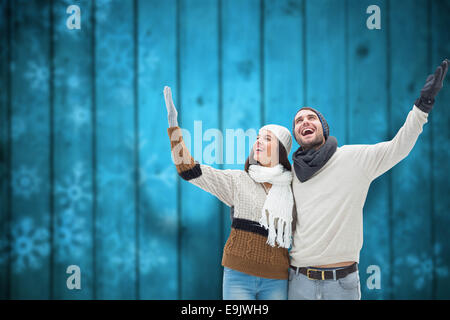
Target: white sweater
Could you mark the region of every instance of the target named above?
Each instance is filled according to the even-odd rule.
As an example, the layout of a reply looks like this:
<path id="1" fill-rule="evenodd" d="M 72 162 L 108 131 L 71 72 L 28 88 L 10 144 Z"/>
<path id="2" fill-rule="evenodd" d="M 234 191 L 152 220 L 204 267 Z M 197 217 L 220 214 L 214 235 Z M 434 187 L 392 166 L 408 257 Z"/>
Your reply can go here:
<path id="1" fill-rule="evenodd" d="M 369 187 L 373 180 L 394 166 L 409 154 L 422 130 L 423 126 L 427 121 L 428 114 L 413 106 L 403 126 L 391 141 L 370 145 L 348 145 L 339 147 L 327 163 L 306 182 L 301 183 L 295 175 L 293 182 L 293 190 L 297 211 L 297 219 L 292 248 L 290 252 L 292 265 L 299 267 L 314 266 L 332 264 L 347 261 L 354 261 L 359 262 L 359 255 L 363 242 L 363 222 L 362 218 L 363 208 Z"/>

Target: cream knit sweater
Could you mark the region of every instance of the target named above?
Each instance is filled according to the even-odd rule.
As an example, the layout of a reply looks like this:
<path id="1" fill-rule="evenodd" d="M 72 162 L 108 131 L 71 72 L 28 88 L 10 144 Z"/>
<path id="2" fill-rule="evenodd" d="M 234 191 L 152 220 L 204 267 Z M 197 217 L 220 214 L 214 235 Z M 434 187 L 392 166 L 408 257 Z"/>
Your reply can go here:
<path id="1" fill-rule="evenodd" d="M 192 157 L 183 140 L 180 127 L 169 127 L 168 132 L 171 142 L 173 159 L 184 159 L 183 163 L 175 161 L 178 174 L 185 180 L 213 195 L 228 206 L 233 207 L 234 213 L 230 234 L 224 248 L 222 260 L 222 265 L 235 270 L 259 277 L 274 279 L 288 279 L 289 261 L 288 249 L 267 244 L 267 230 L 260 225 L 262 210 L 267 197 L 267 193 L 262 183 L 255 182 L 245 170 L 217 169 L 210 166 L 197 163 Z M 295 227 L 295 208 L 292 209 L 293 219 L 292 226 Z"/>
<path id="2" fill-rule="evenodd" d="M 302 184 L 295 175 L 293 182 L 293 190 L 297 211 L 297 219 L 292 248 L 290 252 L 291 264 L 297 267 L 315 266 L 350 261 L 359 262 L 359 255 L 363 242 L 363 208 L 369 187 L 373 180 L 391 168 L 408 155 L 422 131 L 423 126 L 427 121 L 428 114 L 413 106 L 403 126 L 391 141 L 370 145 L 348 145 L 340 147 L 324 166 L 308 180 Z"/>

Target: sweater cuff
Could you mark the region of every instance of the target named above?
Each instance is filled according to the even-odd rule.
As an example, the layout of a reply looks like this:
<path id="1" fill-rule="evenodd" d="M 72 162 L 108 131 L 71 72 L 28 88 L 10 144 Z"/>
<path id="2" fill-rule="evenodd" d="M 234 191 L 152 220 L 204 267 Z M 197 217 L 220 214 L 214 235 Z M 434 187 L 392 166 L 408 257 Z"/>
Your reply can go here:
<path id="1" fill-rule="evenodd" d="M 429 113 L 432 109 L 435 102 L 435 99 L 431 98 L 428 99 L 423 97 L 419 97 L 415 102 L 415 106 L 425 113 Z"/>
<path id="2" fill-rule="evenodd" d="M 202 175 L 202 171 L 199 163 L 196 163 L 192 168 L 185 171 L 179 172 L 180 177 L 185 180 L 188 181 L 199 177 Z"/>

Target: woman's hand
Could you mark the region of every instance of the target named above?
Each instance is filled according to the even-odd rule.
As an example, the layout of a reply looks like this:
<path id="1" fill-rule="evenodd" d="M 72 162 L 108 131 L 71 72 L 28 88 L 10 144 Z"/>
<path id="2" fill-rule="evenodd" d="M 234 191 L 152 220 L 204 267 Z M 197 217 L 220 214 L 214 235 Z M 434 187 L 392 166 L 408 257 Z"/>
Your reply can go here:
<path id="1" fill-rule="evenodd" d="M 164 90 L 164 94 L 165 102 L 168 114 L 168 119 L 169 127 L 177 127 L 178 125 L 177 118 L 178 114 L 173 102 L 172 97 L 171 88 L 165 85 Z"/>

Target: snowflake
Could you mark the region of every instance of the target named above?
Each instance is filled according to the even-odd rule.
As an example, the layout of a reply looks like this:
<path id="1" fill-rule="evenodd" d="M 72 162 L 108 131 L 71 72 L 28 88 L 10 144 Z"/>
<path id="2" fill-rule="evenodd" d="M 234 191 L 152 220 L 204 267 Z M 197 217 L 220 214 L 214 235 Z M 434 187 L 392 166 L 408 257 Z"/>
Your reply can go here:
<path id="1" fill-rule="evenodd" d="M 107 271 L 111 273 L 104 277 L 105 281 L 116 283 L 127 279 L 134 276 L 136 269 L 136 263 L 139 263 L 139 274 L 146 275 L 154 270 L 166 267 L 169 262 L 167 256 L 169 252 L 174 252 L 174 248 L 169 246 L 164 239 L 153 239 L 149 241 L 141 241 L 139 251 L 137 251 L 136 235 L 132 233 L 128 234 L 122 234 L 113 230 L 117 230 L 118 222 L 111 217 L 101 222 L 97 221 L 96 226 L 98 231 L 98 235 L 102 240 L 102 244 L 104 255 L 103 259 Z M 128 210 L 135 206 L 129 206 Z M 120 272 L 115 271 L 120 270 Z"/>
<path id="2" fill-rule="evenodd" d="M 89 124 L 90 120 L 90 111 L 85 107 L 81 105 L 75 105 L 72 110 L 70 114 L 68 116 L 71 121 L 75 126 L 78 129 L 83 126 Z"/>
<path id="3" fill-rule="evenodd" d="M 174 186 L 176 179 L 176 170 L 172 167 L 174 166 L 168 165 L 170 166 L 166 166 L 163 170 L 154 170 L 148 175 L 149 179 L 155 180 L 164 183 L 167 187 L 171 188 Z"/>
<path id="4" fill-rule="evenodd" d="M 66 177 L 55 185 L 55 192 L 60 204 L 65 208 L 70 208 L 78 211 L 79 210 L 83 211 L 83 210 L 87 209 L 91 199 L 90 188 L 90 178 L 86 175 L 83 163 L 77 163 L 72 170 L 72 174 Z"/>
<path id="5" fill-rule="evenodd" d="M 168 251 L 169 253 L 168 248 L 164 245 L 165 241 L 155 240 L 151 240 L 149 243 L 145 244 L 144 250 L 141 248 L 139 257 L 140 267 L 139 269 L 141 274 L 147 274 L 154 270 L 163 268 L 167 267 L 168 262 L 167 255 Z"/>
<path id="6" fill-rule="evenodd" d="M 98 62 L 98 74 L 100 78 L 105 77 L 110 80 L 112 80 L 112 85 L 116 88 L 113 92 L 116 96 L 120 98 L 125 102 L 129 102 L 132 97 L 133 73 L 134 59 L 132 30 L 128 24 L 121 23 L 115 26 L 113 32 L 106 32 L 102 38 L 98 42 L 98 55 L 102 57 Z"/>
<path id="7" fill-rule="evenodd" d="M 47 63 L 33 61 L 29 61 L 27 65 L 27 70 L 24 75 L 27 80 L 28 80 L 30 84 L 33 89 L 38 89 L 45 92 L 48 90 L 49 68 Z"/>
<path id="8" fill-rule="evenodd" d="M 176 213 L 175 210 L 171 210 L 166 208 L 162 210 L 162 213 L 157 217 L 156 222 L 155 222 L 158 229 L 159 230 L 164 234 L 175 234 L 177 230 L 178 226 L 178 218 Z M 161 211 L 158 210 L 158 212 L 161 212 Z"/>
<path id="9" fill-rule="evenodd" d="M 149 75 L 149 72 L 153 71 L 158 67 L 160 63 L 160 59 L 159 55 L 156 54 L 155 50 L 150 50 L 143 54 L 144 55 L 140 61 L 140 64 L 143 66 L 139 68 L 139 75 L 140 77 L 144 77 Z"/>
<path id="10" fill-rule="evenodd" d="M 448 268 L 445 263 L 442 259 L 442 246 L 440 243 L 436 243 L 434 246 L 434 251 L 435 255 L 437 258 L 435 269 L 436 270 L 436 274 L 440 277 L 448 277 L 449 272 L 448 269 Z"/>
<path id="11" fill-rule="evenodd" d="M 49 234 L 47 230 L 48 229 L 36 227 L 33 220 L 27 217 L 12 225 L 11 236 L 12 241 L 11 244 L 11 258 L 14 272 L 17 273 L 30 269 L 38 269 L 42 264 L 42 260 L 49 254 L 50 248 L 48 240 L 49 240 Z"/>
<path id="12" fill-rule="evenodd" d="M 134 132 L 129 132 L 126 137 L 124 141 L 125 147 L 130 151 L 134 151 L 135 147 L 135 137 Z M 138 150 L 142 150 L 144 146 L 148 143 L 148 140 L 143 132 L 139 132 L 138 138 L 139 136 L 139 141 Z"/>
<path id="13" fill-rule="evenodd" d="M 98 180 L 100 188 L 110 185 L 129 185 L 134 182 L 134 178 L 132 169 L 130 170 L 129 166 L 118 160 L 115 158 L 110 162 L 108 164 L 108 168 L 104 165 L 100 166 L 98 170 L 99 172 L 99 178 Z"/>
<path id="14" fill-rule="evenodd" d="M 142 162 L 139 168 L 139 186 L 143 185 L 150 181 L 149 186 L 154 186 L 154 182 L 162 183 L 169 188 L 173 188 L 177 178 L 176 170 L 173 165 L 169 165 L 162 168 L 156 164 L 156 157 L 157 156 L 153 155 L 143 163 Z M 134 170 L 131 171 L 134 172 Z"/>
<path id="15" fill-rule="evenodd" d="M 55 245 L 57 254 L 57 258 L 60 262 L 64 262 L 66 257 L 77 258 L 81 257 L 84 252 L 83 248 L 85 248 L 90 242 L 90 236 L 89 232 L 86 228 L 85 218 L 79 217 L 72 208 L 60 212 L 56 217 L 55 224 Z"/>
<path id="16" fill-rule="evenodd" d="M 111 92 L 110 98 L 118 104 L 124 108 L 128 108 L 132 107 L 132 103 L 134 98 L 132 90 L 130 86 L 122 85 L 121 85 Z"/>
<path id="17" fill-rule="evenodd" d="M 79 75 L 75 74 L 72 74 L 66 78 L 66 82 L 68 86 L 68 87 L 73 88 L 78 88 L 80 84 L 81 81 Z"/>
<path id="18" fill-rule="evenodd" d="M 14 170 L 12 174 L 12 187 L 14 195 L 22 196 L 27 199 L 32 195 L 38 192 L 41 181 L 37 173 L 37 168 L 28 168 L 22 165 L 18 170 Z"/>
<path id="19" fill-rule="evenodd" d="M 431 255 L 428 253 L 423 253 L 423 252 L 417 255 L 410 254 L 403 257 L 399 259 L 395 262 L 395 265 L 401 268 L 407 265 L 413 271 L 414 277 L 411 281 L 414 281 L 414 287 L 418 290 L 423 289 L 426 284 L 432 280 L 432 272 L 429 271 L 433 269 L 433 261 Z M 436 274 L 442 277 L 448 277 L 448 267 L 445 266 L 445 263 L 442 259 L 440 252 L 441 252 L 441 244 L 435 244 L 434 248 L 436 256 L 435 266 L 440 266 L 435 268 Z M 398 275 L 394 275 L 394 281 L 395 285 L 401 285 L 402 278 Z"/>

